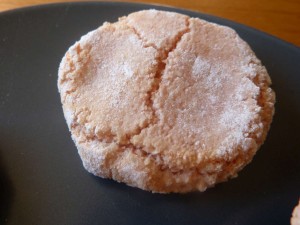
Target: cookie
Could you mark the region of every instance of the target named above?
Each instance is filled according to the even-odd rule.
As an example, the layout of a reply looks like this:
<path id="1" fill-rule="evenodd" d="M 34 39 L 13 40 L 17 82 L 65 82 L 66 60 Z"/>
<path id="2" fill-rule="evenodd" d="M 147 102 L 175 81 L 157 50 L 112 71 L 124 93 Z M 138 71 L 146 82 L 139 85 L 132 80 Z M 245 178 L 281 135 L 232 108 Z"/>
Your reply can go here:
<path id="1" fill-rule="evenodd" d="M 291 219 L 291 225 L 300 225 L 300 200 L 298 204 L 295 208 L 294 208 Z"/>
<path id="2" fill-rule="evenodd" d="M 264 141 L 268 132 L 274 111 L 275 94 L 270 87 L 271 81 L 267 72 L 248 45 L 230 28 L 172 12 L 152 10 L 143 10 L 121 18 L 115 23 L 105 23 L 99 28 L 85 35 L 69 49 L 63 58 L 59 68 L 58 87 L 61 97 L 64 114 L 73 139 L 77 147 L 84 166 L 90 173 L 105 178 L 110 178 L 148 191 L 164 193 L 175 192 L 203 191 L 216 184 L 237 176 L 237 172 L 250 162 L 258 149 Z"/>

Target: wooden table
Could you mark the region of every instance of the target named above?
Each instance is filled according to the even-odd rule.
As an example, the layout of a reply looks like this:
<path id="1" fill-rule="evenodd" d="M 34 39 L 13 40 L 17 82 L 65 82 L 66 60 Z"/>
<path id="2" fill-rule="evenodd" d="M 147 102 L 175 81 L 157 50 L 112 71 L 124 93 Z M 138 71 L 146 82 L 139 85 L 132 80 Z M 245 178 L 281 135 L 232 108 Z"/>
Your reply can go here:
<path id="1" fill-rule="evenodd" d="M 139 2 L 152 3 L 172 6 L 189 9 L 217 16 L 229 19 L 252 27 L 273 35 L 293 44 L 300 47 L 300 0 L 137 0 L 129 0 L 132 2 Z M 57 2 L 61 2 L 64 0 L 0 0 L 0 11 L 2 11 L 32 5 Z"/>

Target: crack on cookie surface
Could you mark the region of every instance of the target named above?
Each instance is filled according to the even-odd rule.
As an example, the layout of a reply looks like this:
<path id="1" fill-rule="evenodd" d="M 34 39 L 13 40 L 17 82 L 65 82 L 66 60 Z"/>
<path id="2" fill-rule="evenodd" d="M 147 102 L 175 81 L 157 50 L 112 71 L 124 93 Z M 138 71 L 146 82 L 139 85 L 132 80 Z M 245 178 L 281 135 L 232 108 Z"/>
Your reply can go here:
<path id="1" fill-rule="evenodd" d="M 159 49 L 154 43 L 150 43 L 145 37 L 142 37 L 142 36 L 137 30 L 134 26 L 130 26 L 126 21 L 125 19 L 126 26 L 127 25 L 131 30 L 132 28 L 133 33 L 138 37 L 138 39 L 142 41 L 144 49 L 145 48 L 151 47 L 157 50 L 158 52 L 159 50 Z"/>
<path id="2" fill-rule="evenodd" d="M 157 59 L 158 63 L 158 69 L 154 77 L 154 81 L 152 87 L 152 89 L 147 92 L 148 97 L 147 102 L 151 107 L 154 115 L 154 124 L 156 124 L 157 123 L 159 118 L 156 112 L 153 101 L 154 94 L 159 90 L 163 75 L 167 64 L 166 63 L 170 53 L 172 53 L 176 48 L 178 44 L 181 40 L 184 35 L 190 32 L 189 23 L 189 19 L 186 19 L 186 29 L 183 30 L 178 33 L 173 41 L 173 43 L 171 49 L 167 51 L 163 51 Z"/>
<path id="3" fill-rule="evenodd" d="M 185 27 L 186 28 L 181 31 L 180 30 L 172 41 L 172 45 L 170 49 L 169 50 L 159 49 L 154 43 L 150 43 L 147 39 L 140 34 L 137 29 L 127 23 L 126 24 L 142 42 L 143 43 L 145 48 L 150 47 L 152 47 L 157 50 L 159 54 L 156 58 L 157 63 L 157 67 L 156 72 L 154 76 L 151 88 L 147 91 L 147 95 L 146 104 L 147 105 L 151 108 L 152 112 L 152 121 L 147 123 L 145 126 L 139 127 L 137 131 L 132 133 L 133 134 L 129 134 L 127 139 L 129 143 L 131 143 L 131 139 L 135 136 L 139 135 L 143 130 L 157 123 L 159 119 L 155 108 L 153 102 L 153 97 L 155 93 L 159 90 L 163 74 L 165 70 L 166 64 L 169 54 L 173 52 L 176 48 L 178 44 L 181 40 L 184 35 L 190 32 L 190 28 L 189 19 L 188 17 L 185 22 L 186 22 Z"/>

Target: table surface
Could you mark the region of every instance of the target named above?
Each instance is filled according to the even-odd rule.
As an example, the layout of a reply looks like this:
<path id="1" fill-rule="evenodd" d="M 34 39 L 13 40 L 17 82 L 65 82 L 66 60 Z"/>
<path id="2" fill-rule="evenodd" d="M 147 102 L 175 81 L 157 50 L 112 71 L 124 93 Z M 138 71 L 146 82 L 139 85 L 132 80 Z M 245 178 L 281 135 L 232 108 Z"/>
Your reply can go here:
<path id="1" fill-rule="evenodd" d="M 127 0 L 133 2 L 138 2 L 151 3 L 171 6 L 193 10 L 217 16 L 241 23 L 265 32 L 291 43 L 299 47 L 300 47 L 300 0 L 242 0 L 174 0 Z M 71 1 L 69 0 L 0 0 L 0 11 L 8 10 L 26 6 L 66 1 Z"/>

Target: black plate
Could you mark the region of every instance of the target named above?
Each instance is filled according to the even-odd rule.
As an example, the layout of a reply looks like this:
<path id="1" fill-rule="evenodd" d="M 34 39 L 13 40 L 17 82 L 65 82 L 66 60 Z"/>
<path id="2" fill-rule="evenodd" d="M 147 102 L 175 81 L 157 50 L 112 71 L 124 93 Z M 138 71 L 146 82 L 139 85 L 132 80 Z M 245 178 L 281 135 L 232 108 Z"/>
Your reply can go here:
<path id="1" fill-rule="evenodd" d="M 236 23 L 199 13 L 159 6 L 123 3 L 92 3 L 70 3 L 47 5 L 0 13 L 0 215 L 2 223 L 13 224 L 79 224 L 144 224 L 221 224 L 226 225 L 241 224 L 245 225 L 288 224 L 292 209 L 297 203 L 300 192 L 300 149 L 299 145 L 300 133 L 300 49 L 273 37 Z M 277 97 L 276 112 L 272 126 L 266 142 L 250 164 L 240 173 L 238 178 L 219 185 L 203 193 L 175 194 L 164 195 L 153 194 L 112 181 L 94 177 L 84 170 L 76 149 L 70 137 L 63 115 L 56 83 L 59 63 L 67 48 L 87 32 L 96 28 L 106 21 L 116 21 L 118 17 L 134 11 L 152 8 L 175 11 L 233 27 L 252 47 L 269 71 Z"/>

